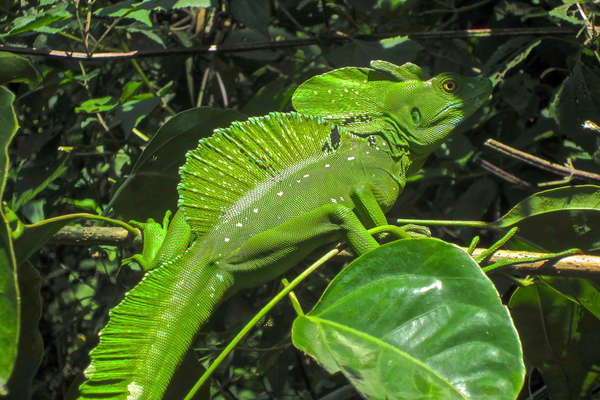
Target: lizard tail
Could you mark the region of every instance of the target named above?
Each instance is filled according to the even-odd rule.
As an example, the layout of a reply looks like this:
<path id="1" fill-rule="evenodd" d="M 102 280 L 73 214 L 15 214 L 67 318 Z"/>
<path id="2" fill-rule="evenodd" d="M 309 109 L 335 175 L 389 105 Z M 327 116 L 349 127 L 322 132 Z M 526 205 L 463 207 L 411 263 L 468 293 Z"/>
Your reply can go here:
<path id="1" fill-rule="evenodd" d="M 80 399 L 97 399 L 156 400 L 161 399 L 178 365 L 184 357 L 200 327 L 205 323 L 233 284 L 232 276 L 205 260 L 198 260 L 192 246 L 185 254 L 149 272 L 140 283 L 127 293 L 121 303 L 111 311 L 109 322 L 101 331 L 99 345 L 90 352 L 91 363 L 84 373 L 87 379 L 80 387 Z"/>

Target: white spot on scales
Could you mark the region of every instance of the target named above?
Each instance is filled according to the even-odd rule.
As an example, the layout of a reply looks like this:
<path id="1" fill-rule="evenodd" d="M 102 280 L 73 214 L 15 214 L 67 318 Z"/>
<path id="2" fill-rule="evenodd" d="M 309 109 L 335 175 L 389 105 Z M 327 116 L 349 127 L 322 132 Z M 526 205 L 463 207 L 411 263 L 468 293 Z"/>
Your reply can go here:
<path id="1" fill-rule="evenodd" d="M 349 157 L 347 159 L 348 161 L 352 161 L 356 158 L 353 156 Z"/>
<path id="2" fill-rule="evenodd" d="M 283 191 L 281 191 L 276 194 L 280 197 L 283 196 Z"/>

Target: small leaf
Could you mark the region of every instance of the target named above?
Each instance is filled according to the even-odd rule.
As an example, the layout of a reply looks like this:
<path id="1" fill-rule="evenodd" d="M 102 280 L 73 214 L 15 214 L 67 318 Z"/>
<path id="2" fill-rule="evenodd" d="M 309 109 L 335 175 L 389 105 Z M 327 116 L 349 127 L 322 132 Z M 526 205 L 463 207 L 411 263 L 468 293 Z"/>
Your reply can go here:
<path id="1" fill-rule="evenodd" d="M 32 31 L 47 33 L 59 33 L 63 28 L 50 27 L 52 24 L 70 19 L 73 15 L 68 11 L 69 3 L 65 2 L 53 6 L 47 10 L 43 10 L 35 14 L 15 18 L 12 22 L 12 26 L 8 33 L 0 34 L 0 38 Z"/>
<path id="2" fill-rule="evenodd" d="M 579 15 L 577 7 L 574 1 L 569 1 L 568 4 L 564 4 L 560 6 L 553 8 L 555 9 L 550 10 L 549 15 L 557 17 L 570 23 L 580 25 L 584 25 L 585 21 L 572 15 Z"/>
<path id="3" fill-rule="evenodd" d="M 160 98 L 150 94 L 151 98 L 144 98 L 141 96 L 135 96 L 135 98 L 126 102 L 117 108 L 115 114 L 115 119 L 121 121 L 121 128 L 126 135 L 129 133 L 160 104 Z"/>
<path id="4" fill-rule="evenodd" d="M 296 319 L 291 330 L 294 345 L 313 356 L 331 373 L 341 370 L 363 395 L 372 399 L 406 399 L 419 398 L 452 399 L 479 398 L 514 399 L 522 386 L 525 372 L 519 339 L 506 308 L 502 305 L 494 286 L 468 254 L 456 246 L 434 239 L 411 239 L 387 244 L 357 259 L 336 276 L 312 311 Z"/>
<path id="5" fill-rule="evenodd" d="M 35 87 L 41 82 L 41 78 L 38 72 L 27 58 L 6 52 L 0 52 L 0 85 L 10 82 L 24 82 L 31 88 Z"/>
<path id="6" fill-rule="evenodd" d="M 83 102 L 80 106 L 75 108 L 75 113 L 95 113 L 107 111 L 111 110 L 117 106 L 117 104 L 113 102 L 111 104 L 112 98 L 111 96 L 106 96 L 106 97 L 90 99 Z"/>

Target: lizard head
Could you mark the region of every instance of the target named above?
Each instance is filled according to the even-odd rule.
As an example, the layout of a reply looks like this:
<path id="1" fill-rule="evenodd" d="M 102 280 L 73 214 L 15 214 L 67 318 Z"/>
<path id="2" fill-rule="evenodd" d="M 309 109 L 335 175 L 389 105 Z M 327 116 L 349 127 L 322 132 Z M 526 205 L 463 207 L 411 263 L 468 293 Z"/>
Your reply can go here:
<path id="1" fill-rule="evenodd" d="M 382 109 L 383 117 L 394 130 L 408 145 L 409 150 L 419 156 L 426 156 L 448 137 L 453 130 L 487 101 L 490 96 L 492 88 L 491 82 L 486 77 L 467 77 L 451 73 L 443 73 L 425 81 L 416 80 L 400 82 L 390 85 L 384 99 Z"/>
<path id="2" fill-rule="evenodd" d="M 323 117 L 359 136 L 380 136 L 388 143 L 391 154 L 397 158 L 410 157 L 414 166 L 424 159 L 438 145 L 447 138 L 454 128 L 486 102 L 491 93 L 491 82 L 485 77 L 469 77 L 448 73 L 441 74 L 429 79 L 419 66 L 408 62 L 400 66 L 382 60 L 375 60 L 370 63 L 371 68 L 345 67 L 312 77 L 299 86 L 292 97 L 293 106 L 299 112 Z"/>

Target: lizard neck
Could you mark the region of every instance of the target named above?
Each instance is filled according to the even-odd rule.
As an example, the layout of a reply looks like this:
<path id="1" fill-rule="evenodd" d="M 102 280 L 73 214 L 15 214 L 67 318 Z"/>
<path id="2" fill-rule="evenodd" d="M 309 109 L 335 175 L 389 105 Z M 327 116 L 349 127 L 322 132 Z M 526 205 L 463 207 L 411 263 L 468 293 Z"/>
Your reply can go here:
<path id="1" fill-rule="evenodd" d="M 393 135 L 388 132 L 378 131 L 367 134 L 359 134 L 353 131 L 357 146 L 365 147 L 374 151 L 379 152 L 384 151 L 393 161 L 393 166 L 389 172 L 393 180 L 399 184 L 402 192 L 406 182 L 406 178 L 409 174 L 415 172 L 423 162 L 415 164 L 411 158 L 408 143 L 400 139 L 399 135 Z"/>

